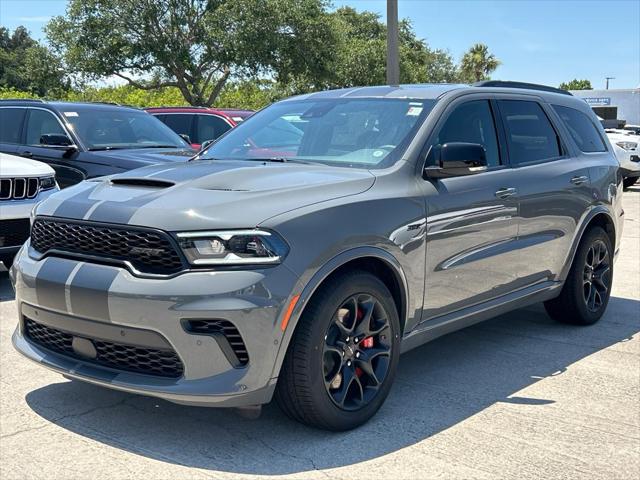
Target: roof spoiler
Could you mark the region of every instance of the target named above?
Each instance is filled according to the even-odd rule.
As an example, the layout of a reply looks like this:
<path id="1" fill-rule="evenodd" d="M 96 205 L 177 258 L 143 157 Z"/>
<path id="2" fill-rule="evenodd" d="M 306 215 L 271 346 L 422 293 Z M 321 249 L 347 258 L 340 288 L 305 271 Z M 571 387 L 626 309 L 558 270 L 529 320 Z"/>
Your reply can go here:
<path id="1" fill-rule="evenodd" d="M 572 94 L 568 91 L 545 85 L 522 82 L 493 80 L 487 80 L 474 83 L 472 86 L 479 87 L 492 87 L 511 88 L 535 90 L 543 91 L 572 96 Z"/>

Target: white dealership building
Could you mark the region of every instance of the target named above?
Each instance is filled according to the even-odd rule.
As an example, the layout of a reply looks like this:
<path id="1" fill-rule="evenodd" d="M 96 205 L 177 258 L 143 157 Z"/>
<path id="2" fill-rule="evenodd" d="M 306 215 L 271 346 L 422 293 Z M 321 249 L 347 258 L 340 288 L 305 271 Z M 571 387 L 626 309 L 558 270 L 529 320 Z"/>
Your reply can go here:
<path id="1" fill-rule="evenodd" d="M 624 121 L 625 124 L 636 125 L 640 125 L 640 88 L 633 89 L 588 90 L 572 90 L 571 92 L 574 96 L 582 98 L 591 106 L 597 115 L 608 123 L 615 120 Z"/>

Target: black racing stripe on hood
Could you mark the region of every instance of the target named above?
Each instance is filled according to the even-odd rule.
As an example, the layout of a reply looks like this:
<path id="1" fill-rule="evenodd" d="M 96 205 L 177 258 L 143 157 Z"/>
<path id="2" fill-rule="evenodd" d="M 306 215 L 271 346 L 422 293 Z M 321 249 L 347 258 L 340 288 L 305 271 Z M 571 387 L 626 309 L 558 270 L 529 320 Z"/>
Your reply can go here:
<path id="1" fill-rule="evenodd" d="M 87 212 L 92 208 L 93 202 L 89 202 L 89 197 L 94 189 L 92 188 L 85 188 L 85 189 L 73 196 L 63 201 L 56 209 L 53 213 L 52 216 L 67 218 L 73 218 L 82 219 Z"/>
<path id="2" fill-rule="evenodd" d="M 131 219 L 138 209 L 154 201 L 163 194 L 163 189 L 155 192 L 132 199 L 125 202 L 110 201 L 106 201 L 99 205 L 89 216 L 88 220 L 118 224 L 128 224 Z"/>

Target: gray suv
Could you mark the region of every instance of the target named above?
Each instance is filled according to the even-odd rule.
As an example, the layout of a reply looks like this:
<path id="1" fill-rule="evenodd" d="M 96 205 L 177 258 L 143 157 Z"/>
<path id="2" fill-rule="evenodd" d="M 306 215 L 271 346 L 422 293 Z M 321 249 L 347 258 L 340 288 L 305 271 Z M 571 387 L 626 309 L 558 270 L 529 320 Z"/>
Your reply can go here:
<path id="1" fill-rule="evenodd" d="M 582 326 L 596 322 L 605 312 L 611 289 L 613 262 L 622 232 L 622 181 L 612 149 L 588 104 L 566 93 L 532 85 L 493 82 L 475 85 L 427 85 L 366 87 L 309 94 L 279 102 L 259 112 L 187 163 L 152 166 L 72 186 L 40 204 L 32 216 L 31 238 L 22 249 L 11 272 L 19 310 L 19 324 L 12 341 L 23 355 L 68 377 L 119 390 L 158 397 L 182 404 L 244 408 L 265 404 L 274 397 L 290 417 L 313 426 L 341 431 L 359 426 L 374 415 L 390 391 L 401 353 L 449 332 L 526 305 L 542 301 L 553 319 Z"/>

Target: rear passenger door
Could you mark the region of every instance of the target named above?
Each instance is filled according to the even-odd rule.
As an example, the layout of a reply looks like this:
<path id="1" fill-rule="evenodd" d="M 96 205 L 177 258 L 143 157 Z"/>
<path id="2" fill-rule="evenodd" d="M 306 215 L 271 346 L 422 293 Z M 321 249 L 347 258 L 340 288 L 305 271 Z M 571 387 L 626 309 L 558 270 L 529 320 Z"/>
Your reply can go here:
<path id="1" fill-rule="evenodd" d="M 532 97 L 525 99 L 502 99 L 497 102 L 505 131 L 510 165 L 517 176 L 520 215 L 518 238 L 521 254 L 518 261 L 518 275 L 522 286 L 538 283 L 547 280 L 556 280 L 563 266 L 581 218 L 590 206 L 591 192 L 588 166 L 578 160 L 560 134 L 560 126 L 551 119 L 556 118 L 550 106 Z"/>

